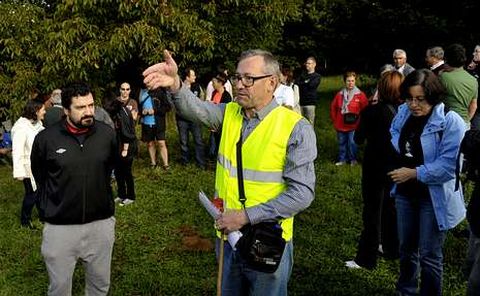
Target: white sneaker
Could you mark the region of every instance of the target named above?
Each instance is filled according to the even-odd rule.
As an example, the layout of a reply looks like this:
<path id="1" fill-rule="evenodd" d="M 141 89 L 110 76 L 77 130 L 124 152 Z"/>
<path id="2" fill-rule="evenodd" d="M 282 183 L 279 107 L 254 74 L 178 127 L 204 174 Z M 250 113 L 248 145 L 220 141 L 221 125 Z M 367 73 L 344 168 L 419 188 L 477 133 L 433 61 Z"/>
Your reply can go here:
<path id="1" fill-rule="evenodd" d="M 120 203 L 124 200 L 119 197 L 118 197 L 114 199 L 114 202 L 116 203 Z"/>
<path id="2" fill-rule="evenodd" d="M 357 264 L 354 260 L 350 260 L 352 261 L 347 261 L 345 262 L 345 266 L 350 269 L 362 269 L 362 267 Z"/>
<path id="3" fill-rule="evenodd" d="M 339 161 L 341 162 L 337 162 L 336 161 L 335 166 L 341 166 L 346 164 L 346 162 L 345 162 Z"/>
<path id="4" fill-rule="evenodd" d="M 124 199 L 122 203 L 119 205 L 122 206 L 128 205 L 134 203 L 134 200 L 128 199 Z"/>
<path id="5" fill-rule="evenodd" d="M 382 244 L 379 244 L 378 248 L 378 252 L 381 254 L 383 254 L 384 253 Z"/>

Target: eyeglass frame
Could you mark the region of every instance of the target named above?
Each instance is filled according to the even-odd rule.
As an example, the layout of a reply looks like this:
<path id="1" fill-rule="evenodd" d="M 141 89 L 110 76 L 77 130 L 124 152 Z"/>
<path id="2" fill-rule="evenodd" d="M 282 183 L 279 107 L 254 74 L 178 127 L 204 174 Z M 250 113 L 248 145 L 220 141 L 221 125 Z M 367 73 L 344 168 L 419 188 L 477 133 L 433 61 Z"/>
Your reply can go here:
<path id="1" fill-rule="evenodd" d="M 237 84 L 240 80 L 241 81 L 243 86 L 247 88 L 253 86 L 255 82 L 255 81 L 269 77 L 273 76 L 275 74 L 268 74 L 260 76 L 240 75 L 242 74 L 235 73 L 231 78 L 233 84 Z M 251 84 L 249 83 L 245 83 L 244 79 L 251 79 Z"/>

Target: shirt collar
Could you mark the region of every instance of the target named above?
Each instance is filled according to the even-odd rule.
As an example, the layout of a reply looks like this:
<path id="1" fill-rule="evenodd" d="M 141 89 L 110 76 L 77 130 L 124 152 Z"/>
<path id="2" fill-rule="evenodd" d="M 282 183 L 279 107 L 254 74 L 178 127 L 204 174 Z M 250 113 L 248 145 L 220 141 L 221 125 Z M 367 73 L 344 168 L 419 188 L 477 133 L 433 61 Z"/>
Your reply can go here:
<path id="1" fill-rule="evenodd" d="M 269 104 L 265 106 L 265 107 L 258 111 L 254 111 L 254 118 L 258 118 L 259 120 L 263 120 L 272 110 L 279 106 L 275 99 L 272 96 L 272 99 Z M 246 116 L 243 110 L 242 111 L 244 118 L 246 118 Z"/>
<path id="2" fill-rule="evenodd" d="M 437 62 L 437 63 L 430 67 L 430 70 L 433 70 L 439 67 L 445 63 L 442 59 L 441 61 Z"/>

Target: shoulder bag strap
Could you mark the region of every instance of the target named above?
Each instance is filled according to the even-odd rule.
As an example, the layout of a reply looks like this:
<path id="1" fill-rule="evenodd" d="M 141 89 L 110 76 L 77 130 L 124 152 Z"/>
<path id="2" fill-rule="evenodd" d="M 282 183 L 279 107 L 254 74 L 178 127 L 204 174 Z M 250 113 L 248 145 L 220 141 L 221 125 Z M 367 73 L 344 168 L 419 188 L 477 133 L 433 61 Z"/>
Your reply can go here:
<path id="1" fill-rule="evenodd" d="M 243 173 L 242 154 L 242 131 L 241 129 L 239 139 L 236 145 L 237 163 L 237 177 L 239 196 L 239 200 L 241 203 L 244 209 L 245 209 L 245 205 L 246 199 L 244 187 Z"/>

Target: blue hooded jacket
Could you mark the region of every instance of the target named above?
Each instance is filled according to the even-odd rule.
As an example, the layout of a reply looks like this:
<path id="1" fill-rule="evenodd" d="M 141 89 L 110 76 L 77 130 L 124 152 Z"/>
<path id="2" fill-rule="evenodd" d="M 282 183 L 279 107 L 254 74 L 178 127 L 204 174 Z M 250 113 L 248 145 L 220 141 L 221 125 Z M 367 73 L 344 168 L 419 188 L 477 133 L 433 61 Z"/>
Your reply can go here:
<path id="1" fill-rule="evenodd" d="M 427 185 L 428 187 L 438 226 L 441 231 L 451 229 L 461 222 L 465 217 L 466 210 L 461 185 L 459 190 L 455 191 L 455 186 L 456 176 L 455 171 L 460 144 L 466 130 L 466 126 L 464 121 L 455 111 L 450 111 L 445 114 L 443 102 L 433 106 L 432 113 L 425 126 L 420 138 L 424 159 L 424 164 L 416 168 L 417 180 Z M 396 151 L 400 152 L 399 143 L 400 134 L 406 120 L 412 115 L 406 103 L 400 106 L 397 114 L 393 120 L 390 131 L 392 137 L 391 141 Z M 396 196 L 396 185 L 392 190 L 392 195 Z"/>

